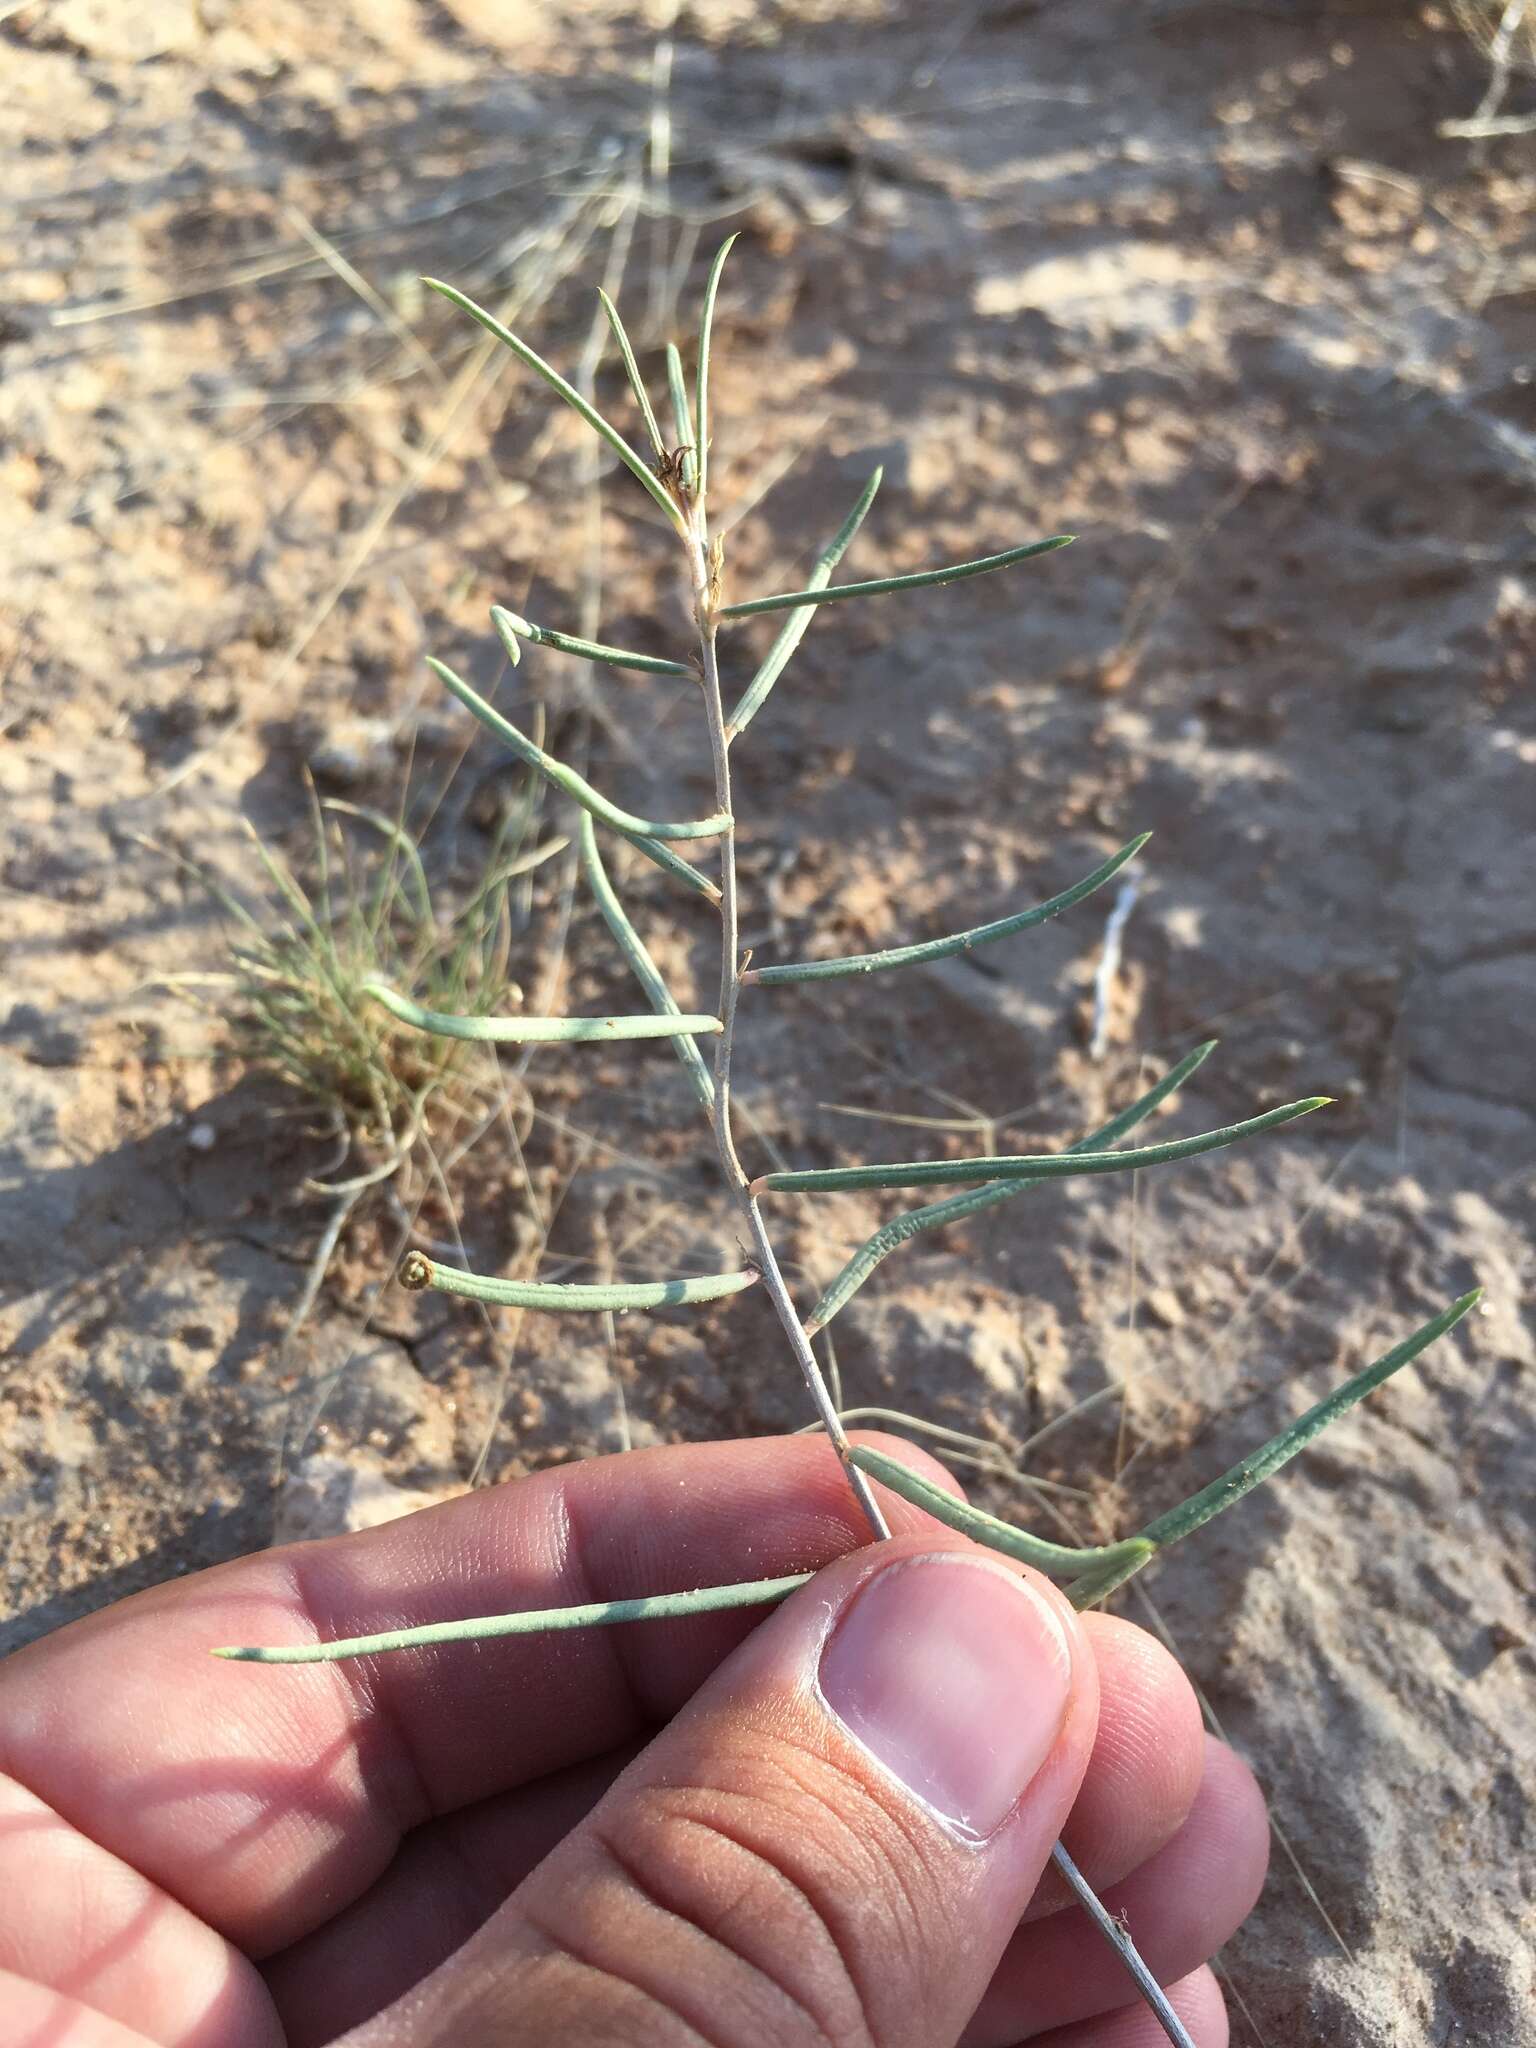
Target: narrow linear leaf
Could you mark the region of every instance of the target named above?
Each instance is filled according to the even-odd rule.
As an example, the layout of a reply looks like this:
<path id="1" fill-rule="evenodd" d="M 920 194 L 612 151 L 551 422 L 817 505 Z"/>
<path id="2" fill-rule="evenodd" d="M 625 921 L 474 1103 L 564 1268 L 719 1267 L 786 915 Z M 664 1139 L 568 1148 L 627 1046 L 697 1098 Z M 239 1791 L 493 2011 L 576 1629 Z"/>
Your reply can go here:
<path id="1" fill-rule="evenodd" d="M 1163 1165 L 1218 1149 L 1274 1128 L 1329 1104 L 1334 1098 L 1319 1096 L 1288 1104 L 1244 1122 L 1164 1144 L 1117 1152 L 1066 1152 L 1048 1155 L 987 1156 L 947 1161 L 925 1161 L 834 1169 L 769 1172 L 751 1184 L 753 1194 L 765 1191 L 801 1193 L 844 1191 L 851 1189 L 942 1185 L 965 1181 L 1042 1180 L 1111 1173 Z"/>
<path id="2" fill-rule="evenodd" d="M 761 613 L 858 597 L 872 596 L 944 584 L 1001 569 L 1067 546 L 1076 538 L 1064 533 L 989 556 L 907 575 L 796 591 L 724 606 L 718 616 L 725 621 Z"/>
<path id="3" fill-rule="evenodd" d="M 632 839 L 689 840 L 720 836 L 733 822 L 728 814 L 720 813 L 695 821 L 654 821 L 637 816 L 612 803 L 573 770 L 552 757 L 505 718 L 441 661 L 428 655 L 427 664 L 449 690 L 474 716 L 525 762 L 588 811 Z"/>
<path id="4" fill-rule="evenodd" d="M 373 997 L 401 1022 L 428 1034 L 460 1040 L 491 1043 L 590 1043 L 626 1040 L 648 1040 L 722 1032 L 722 1020 L 702 1015 L 637 1015 L 602 1017 L 536 1017 L 463 1015 L 425 1009 L 383 983 L 371 980 L 361 983 L 362 992 Z"/>
<path id="5" fill-rule="evenodd" d="M 721 892 L 716 883 L 660 841 L 647 835 L 624 833 L 625 837 L 660 868 L 714 905 L 720 904 Z"/>
<path id="6" fill-rule="evenodd" d="M 709 387 L 712 329 L 719 284 L 725 262 L 738 236 L 733 232 L 721 245 L 714 258 L 707 282 L 702 307 L 696 380 L 697 476 L 697 494 L 703 499 L 707 490 L 710 430 Z"/>
<path id="7" fill-rule="evenodd" d="M 507 882 L 533 870 L 555 857 L 569 846 L 570 840 L 562 835 L 556 835 L 525 852 L 519 853 L 497 867 L 483 880 L 469 904 L 467 914 L 474 911 Z"/>
<path id="8" fill-rule="evenodd" d="M 853 1463 L 911 1503 L 981 1544 L 1045 1572 L 1070 1572 L 1133 1563 L 1138 1568 L 1154 1553 L 1156 1546 L 1143 1536 L 1105 1546 L 1069 1547 L 1044 1540 L 969 1505 L 886 1454 L 863 1445 L 853 1445 L 850 1455 Z"/>
<path id="9" fill-rule="evenodd" d="M 617 308 L 607 292 L 599 285 L 598 295 L 619 348 L 631 389 L 638 403 L 650 442 L 657 457 L 664 458 L 666 451 L 658 424 L 641 376 L 633 348 Z"/>
<path id="10" fill-rule="evenodd" d="M 398 821 L 377 809 L 338 798 L 326 798 L 321 806 L 325 811 L 350 817 L 367 824 L 392 844 L 403 859 L 415 885 L 417 907 L 424 923 L 433 919 L 430 890 L 418 847 Z"/>
<path id="11" fill-rule="evenodd" d="M 494 316 L 456 288 L 439 279 L 425 277 L 422 282 L 468 314 L 546 382 L 613 450 L 665 513 L 672 526 L 681 532 L 684 527 L 682 514 L 658 477 L 618 432 L 565 378 Z"/>
<path id="12" fill-rule="evenodd" d="M 232 1646 L 215 1648 L 210 1654 L 227 1660 L 289 1665 L 321 1663 L 440 1644 L 682 1617 L 781 1601 L 815 1576 L 808 1571 L 784 1577 L 701 1588 L 685 1592 L 457 1620 L 339 1640 L 288 1646 Z"/>
<path id="13" fill-rule="evenodd" d="M 886 1223 L 855 1252 L 816 1304 L 805 1324 L 808 1336 L 823 1328 L 846 1304 L 887 1256 L 921 1232 L 943 1227 L 1019 1195 L 1040 1183 L 1028 1178 L 995 1184 L 912 1209 Z M 1148 1117 L 1192 1075 L 1216 1047 L 1215 1039 L 1199 1046 L 1177 1063 L 1161 1080 L 1118 1115 L 1068 1148 L 1068 1154 L 1107 1149 Z"/>
<path id="14" fill-rule="evenodd" d="M 772 985 L 862 975 L 944 959 L 1040 925 L 1069 908 L 1105 884 L 1137 855 L 1152 834 L 1143 832 L 1082 881 L 1036 907 L 938 939 L 872 953 L 749 969 L 742 979 L 746 984 Z"/>
<path id="15" fill-rule="evenodd" d="M 698 478 L 694 453 L 697 442 L 681 356 L 673 342 L 666 345 L 666 360 L 669 395 L 678 447 L 687 451 L 683 463 L 683 480 L 687 489 L 692 491 Z"/>
<path id="16" fill-rule="evenodd" d="M 500 606 L 491 606 L 490 615 L 497 634 L 514 665 L 520 660 L 519 640 L 526 640 L 530 643 L 615 667 L 696 679 L 696 671 L 684 663 L 595 642 L 536 625 Z"/>
<path id="17" fill-rule="evenodd" d="M 798 647 L 814 616 L 814 605 L 796 610 L 780 631 L 770 650 L 728 719 L 728 733 L 738 734 L 746 729 L 760 709 Z M 819 592 L 825 588 L 834 569 L 855 536 L 872 505 L 883 478 L 883 468 L 877 466 L 848 517 L 814 564 L 808 588 Z"/>
<path id="18" fill-rule="evenodd" d="M 1272 1476 L 1332 1424 L 1464 1319 L 1483 1297 L 1481 1286 L 1468 1292 L 1395 1347 L 1343 1383 L 1259 1449 L 1177 1507 L 1148 1523 L 1140 1535 L 1160 1548 L 1166 1548 L 1192 1533 Z"/>
<path id="19" fill-rule="evenodd" d="M 583 872 L 605 922 L 652 1006 L 661 1016 L 673 1018 L 682 1015 L 655 963 L 627 915 L 608 876 L 598 846 L 595 826 L 589 814 L 581 813 L 579 851 Z M 677 1039 L 675 1048 L 707 1116 L 713 1114 L 715 1095 L 713 1080 L 691 1036 Z"/>
<path id="20" fill-rule="evenodd" d="M 1391 1350 L 1338 1387 L 1271 1440 L 1183 1503 L 1147 1524 L 1139 1536 L 1156 1554 L 1194 1532 L 1270 1478 L 1340 1417 L 1452 1329 L 1479 1303 L 1483 1290 L 1479 1286 L 1466 1294 Z M 1095 1569 L 1067 1589 L 1069 1599 L 1078 1608 L 1096 1604 L 1141 1566 L 1133 1563 L 1128 1571 L 1111 1565 Z"/>
<path id="21" fill-rule="evenodd" d="M 327 1642 L 285 1646 L 220 1646 L 210 1654 L 228 1660 L 291 1665 L 319 1663 L 446 1643 L 682 1617 L 781 1601 L 815 1577 L 809 1572 L 610 1602 L 463 1619 Z M 1079 1611 L 1098 1602 L 1168 1544 L 1188 1534 L 1269 1476 L 1344 1412 L 1457 1324 L 1481 1298 L 1481 1288 L 1470 1292 L 1403 1343 L 1339 1388 L 1264 1448 L 1177 1509 L 1151 1523 L 1141 1537 L 1103 1548 L 1106 1554 L 1122 1553 L 1115 1565 L 1096 1568 L 1066 1587 L 1066 1597 Z M 853 1460 L 910 1499 L 907 1482 L 927 1486 L 906 1468 L 858 1445 Z M 1000 1522 L 994 1527 L 1016 1543 L 1024 1534 Z M 944 1494 L 940 1504 L 947 1513 L 960 1505 Z M 937 1515 L 940 1508 L 923 1499 L 917 1503 Z M 1160 1545 L 1151 1532 L 1164 1530 Z"/>
<path id="22" fill-rule="evenodd" d="M 637 1310 L 712 1302 L 738 1293 L 755 1284 L 759 1276 L 755 1267 L 724 1273 L 650 1282 L 580 1285 L 514 1280 L 478 1275 L 444 1265 L 414 1250 L 403 1260 L 398 1277 L 408 1291 L 434 1290 L 491 1304 L 555 1312 L 591 1312 Z"/>

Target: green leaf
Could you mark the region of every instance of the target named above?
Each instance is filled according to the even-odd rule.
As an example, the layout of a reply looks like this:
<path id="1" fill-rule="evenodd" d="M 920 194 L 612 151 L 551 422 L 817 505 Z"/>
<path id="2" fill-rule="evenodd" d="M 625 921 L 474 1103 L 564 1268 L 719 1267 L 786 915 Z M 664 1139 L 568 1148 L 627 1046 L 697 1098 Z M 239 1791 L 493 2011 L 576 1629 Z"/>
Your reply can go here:
<path id="1" fill-rule="evenodd" d="M 501 715 L 467 683 L 436 658 L 427 656 L 427 664 L 456 698 L 489 730 L 523 760 L 588 811 L 632 839 L 688 840 L 720 836 L 733 822 L 728 814 L 720 813 L 700 820 L 679 822 L 646 820 L 612 803 L 572 769 L 554 759 Z"/>
<path id="2" fill-rule="evenodd" d="M 641 411 L 648 437 L 658 459 L 665 457 L 666 450 L 654 412 L 643 382 L 633 348 L 616 306 L 606 291 L 598 286 L 598 294 L 619 348 L 630 385 Z"/>
<path id="3" fill-rule="evenodd" d="M 997 554 L 913 574 L 786 593 L 724 606 L 718 615 L 723 621 L 773 611 L 851 598 L 877 595 L 949 583 L 996 570 L 1054 551 L 1071 543 L 1075 535 L 1057 535 Z"/>
<path id="4" fill-rule="evenodd" d="M 655 1619 L 669 1619 L 781 1601 L 816 1576 L 808 1572 L 777 1578 L 728 1584 L 633 1599 L 457 1620 L 336 1641 L 289 1646 L 227 1646 L 212 1650 L 220 1658 L 274 1664 L 308 1664 L 460 1641 L 561 1631 Z M 1101 1549 L 1114 1562 L 1093 1568 L 1066 1588 L 1066 1597 L 1079 1610 L 1095 1604 L 1136 1572 L 1162 1548 L 1188 1534 L 1276 1471 L 1335 1419 L 1458 1323 L 1482 1297 L 1475 1288 L 1403 1343 L 1335 1391 L 1257 1453 L 1177 1509 L 1153 1522 L 1142 1535 Z M 990 1526 L 991 1534 L 977 1539 L 1019 1557 L 1015 1544 L 1034 1541 L 1010 1525 L 965 1509 L 937 1488 L 938 1503 L 917 1496 L 931 1490 L 905 1467 L 860 1445 L 851 1452 L 856 1464 L 969 1535 L 974 1520 Z M 1085 1554 L 1063 1549 L 1063 1557 Z"/>
<path id="5" fill-rule="evenodd" d="M 409 1291 L 430 1289 L 491 1304 L 557 1312 L 594 1312 L 636 1310 L 710 1302 L 733 1295 L 755 1284 L 759 1277 L 755 1267 L 724 1273 L 650 1282 L 579 1285 L 512 1280 L 474 1274 L 444 1265 L 414 1250 L 403 1260 L 398 1278 Z"/>
<path id="6" fill-rule="evenodd" d="M 589 814 L 581 813 L 579 851 L 584 875 L 605 922 L 654 1009 L 664 1018 L 682 1015 L 655 963 L 630 920 L 611 883 L 599 851 L 595 826 Z M 691 1036 L 677 1039 L 675 1048 L 706 1114 L 712 1116 L 715 1098 L 714 1082 Z"/>
<path id="7" fill-rule="evenodd" d="M 1137 1569 L 1153 1555 L 1156 1546 L 1142 1536 L 1106 1546 L 1068 1547 L 1035 1536 L 969 1505 L 888 1455 L 862 1444 L 851 1448 L 852 1462 L 902 1497 L 978 1543 L 1045 1572 L 1067 1572 L 1131 1564 Z"/>
<path id="8" fill-rule="evenodd" d="M 615 667 L 697 679 L 697 671 L 685 663 L 594 642 L 538 626 L 499 606 L 491 606 L 490 617 L 504 648 L 515 666 L 520 659 L 519 640 Z"/>
<path id="9" fill-rule="evenodd" d="M 710 428 L 709 387 L 712 329 L 719 284 L 725 262 L 738 235 L 734 232 L 722 243 L 713 260 L 706 287 L 702 308 L 696 382 L 697 474 L 697 496 L 703 500 L 707 491 Z"/>
<path id="10" fill-rule="evenodd" d="M 449 1621 L 354 1638 L 289 1646 L 232 1646 L 213 1649 L 212 1655 L 229 1660 L 288 1665 L 320 1663 L 453 1642 L 569 1630 L 651 1620 L 670 1619 L 780 1601 L 811 1579 L 813 1573 L 805 1572 L 788 1576 L 637 1598 Z"/>
<path id="11" fill-rule="evenodd" d="M 728 719 L 727 733 L 738 734 L 746 729 L 761 707 L 793 655 L 814 617 L 814 604 L 796 610 L 779 633 L 764 660 Z M 883 479 L 883 469 L 877 466 L 856 504 L 814 565 L 808 588 L 819 592 L 825 588 L 834 569 L 864 521 Z"/>
<path id="12" fill-rule="evenodd" d="M 422 282 L 465 311 L 545 381 L 616 453 L 666 514 L 670 524 L 680 532 L 684 530 L 683 515 L 656 474 L 601 414 L 558 372 L 492 314 L 446 282 L 426 276 Z"/>
<path id="13" fill-rule="evenodd" d="M 946 1161 L 925 1161 L 835 1169 L 768 1172 L 753 1183 L 751 1191 L 806 1193 L 1023 1179 L 1043 1180 L 1119 1172 L 1163 1165 L 1218 1149 L 1278 1126 L 1329 1104 L 1333 1098 L 1319 1096 L 1288 1104 L 1242 1123 L 1159 1145 L 1118 1152 L 988 1156 Z"/>
<path id="14" fill-rule="evenodd" d="M 938 939 L 867 954 L 749 969 L 742 978 L 745 984 L 771 985 L 863 975 L 947 958 L 1044 923 L 1088 896 L 1119 872 L 1145 845 L 1152 834 L 1143 833 L 1116 853 L 1088 877 L 1037 907 Z"/>
<path id="15" fill-rule="evenodd" d="M 603 1017 L 536 1017 L 469 1015 L 440 1012 L 424 1008 L 381 982 L 372 979 L 361 984 L 361 991 L 373 997 L 401 1022 L 431 1035 L 476 1042 L 499 1043 L 586 1043 L 669 1038 L 722 1032 L 723 1024 L 717 1017 L 698 1015 L 634 1015 Z"/>
<path id="16" fill-rule="evenodd" d="M 1335 1421 L 1458 1324 L 1482 1298 L 1481 1287 L 1472 1290 L 1383 1356 L 1345 1382 L 1272 1439 L 1180 1505 L 1151 1521 L 1140 1533 L 1140 1539 L 1160 1552 L 1194 1532 L 1270 1478 Z M 1094 1569 L 1067 1589 L 1068 1597 L 1078 1609 L 1097 1603 L 1138 1569 L 1139 1563 L 1127 1571 L 1110 1565 Z"/>
<path id="17" fill-rule="evenodd" d="M 679 856 L 660 841 L 649 836 L 624 833 L 625 837 L 659 867 L 713 904 L 718 905 L 721 899 L 720 888 L 698 869 Z"/>
<path id="18" fill-rule="evenodd" d="M 686 488 L 692 492 L 697 480 L 696 454 L 697 438 L 687 392 L 682 360 L 675 344 L 666 343 L 666 360 L 669 394 L 678 447 L 690 451 L 685 457 L 683 465 L 683 479 Z"/>
<path id="19" fill-rule="evenodd" d="M 1040 1183 L 1029 1178 L 1001 1182 L 905 1212 L 878 1229 L 848 1261 L 814 1307 L 804 1326 L 809 1336 L 825 1326 L 841 1310 L 885 1258 L 910 1239 L 927 1230 L 941 1228 L 1021 1194 Z M 1068 1154 L 1107 1149 L 1148 1117 L 1192 1075 L 1216 1047 L 1214 1039 L 1199 1046 L 1177 1063 L 1161 1080 L 1118 1115 L 1068 1148 Z"/>

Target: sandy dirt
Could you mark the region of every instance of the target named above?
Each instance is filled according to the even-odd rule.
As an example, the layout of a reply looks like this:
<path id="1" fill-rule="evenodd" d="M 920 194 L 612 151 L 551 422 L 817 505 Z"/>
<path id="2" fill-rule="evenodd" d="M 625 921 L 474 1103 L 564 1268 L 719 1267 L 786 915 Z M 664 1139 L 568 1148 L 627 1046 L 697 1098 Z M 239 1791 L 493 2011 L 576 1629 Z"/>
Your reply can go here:
<path id="1" fill-rule="evenodd" d="M 1029 1455 L 1084 1530 L 1126 1529 L 1187 1493 L 1476 1280 L 1483 1309 L 1270 1490 L 1168 1560 L 1126 1610 L 1163 1626 L 1269 1793 L 1284 1841 L 1262 1907 L 1225 1956 L 1239 2042 L 1461 2047 L 1532 2041 L 1531 1200 L 1536 981 L 1531 885 L 1536 142 L 1439 139 L 1482 95 L 1487 65 L 1445 10 L 1401 4 L 875 6 L 702 0 L 681 15 L 663 99 L 655 18 L 467 0 L 354 0 L 349 8 L 58 0 L 0 14 L 0 132 L 9 169 L 0 329 L 0 515 L 6 540 L 0 763 L 0 1493 L 8 1646 L 157 1580 L 292 1534 L 356 1524 L 546 1463 L 638 1443 L 798 1426 L 804 1403 L 763 1301 L 621 1323 L 616 1339 L 528 1318 L 517 1331 L 387 1284 L 395 1223 L 385 1202 L 360 1204 L 305 1328 L 280 1342 L 328 1211 L 302 1184 L 333 1152 L 165 978 L 223 968 L 228 928 L 177 853 L 270 903 L 242 819 L 306 867 L 308 764 L 328 793 L 393 810 L 410 767 L 433 875 L 471 875 L 507 783 L 500 757 L 423 675 L 424 649 L 494 681 L 488 602 L 572 627 L 599 574 L 604 637 L 681 653 L 684 627 L 663 548 L 612 477 L 595 515 L 577 432 L 412 279 L 428 270 L 522 301 L 529 338 L 569 366 L 590 337 L 590 286 L 630 236 L 625 295 L 647 337 L 725 228 L 743 230 L 720 304 L 716 467 L 733 594 L 795 587 L 876 460 L 887 478 L 846 573 L 892 573 L 1068 528 L 1078 545 L 1012 576 L 823 615 L 738 756 L 748 934 L 763 960 L 925 937 L 1045 897 L 1151 827 L 1097 1058 L 1088 1037 L 1108 896 L 985 954 L 880 982 L 750 995 L 739 1068 L 754 1156 L 819 1162 L 931 1152 L 1054 1147 L 1100 1120 L 1199 1038 L 1223 1043 L 1157 1131 L 1187 1132 L 1321 1089 L 1337 1106 L 1256 1146 L 1140 1178 L 1043 1189 L 891 1260 L 834 1327 L 845 1394 L 1018 1445 L 1116 1376 L 1128 1387 Z M 494 1130 L 452 1177 L 465 1242 L 481 1268 L 543 1253 L 546 1272 L 685 1270 L 735 1261 L 704 1134 L 666 1047 L 536 1057 L 512 1090 L 527 1176 Z M 531 653 L 507 690 L 590 750 L 596 779 L 653 814 L 707 807 L 707 757 L 687 687 Z M 514 971 L 571 1007 L 628 1006 L 624 980 L 560 856 L 528 888 Z M 806 1300 L 890 1208 L 841 1195 L 775 1213 Z M 711 922 L 640 863 L 625 892 L 679 993 L 709 985 Z M 971 1120 L 970 1132 L 891 1125 L 848 1110 Z M 644 169 L 664 105 L 672 160 L 664 189 Z"/>

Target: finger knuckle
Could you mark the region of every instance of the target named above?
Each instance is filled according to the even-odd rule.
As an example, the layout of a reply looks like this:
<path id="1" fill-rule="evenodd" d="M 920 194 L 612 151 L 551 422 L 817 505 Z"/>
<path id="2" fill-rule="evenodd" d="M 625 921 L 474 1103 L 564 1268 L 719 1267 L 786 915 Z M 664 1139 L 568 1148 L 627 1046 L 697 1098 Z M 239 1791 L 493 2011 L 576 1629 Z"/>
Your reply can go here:
<path id="1" fill-rule="evenodd" d="M 872 2017 L 880 2001 L 875 1978 L 901 1974 L 902 1952 L 918 1948 L 918 1914 L 889 1817 L 840 1773 L 787 1745 L 757 1751 L 734 1783 L 728 1770 L 708 1785 L 671 1783 L 642 1791 L 602 1833 L 603 1848 L 684 1948 L 706 1944 L 713 1986 L 709 2038 L 727 2047 L 770 2039 L 808 2048 L 871 2048 L 883 2035 Z"/>

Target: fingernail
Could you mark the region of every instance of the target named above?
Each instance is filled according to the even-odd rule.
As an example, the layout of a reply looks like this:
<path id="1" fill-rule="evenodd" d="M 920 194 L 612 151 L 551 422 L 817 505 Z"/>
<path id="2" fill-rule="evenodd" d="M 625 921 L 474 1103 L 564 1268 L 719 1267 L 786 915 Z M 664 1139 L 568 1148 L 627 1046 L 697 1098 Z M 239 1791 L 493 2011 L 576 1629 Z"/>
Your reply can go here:
<path id="1" fill-rule="evenodd" d="M 1056 1743 L 1071 1687 L 1071 1650 L 1062 1622 L 1032 1586 L 1003 1569 L 959 1554 L 902 1561 L 885 1569 L 857 1593 L 824 1646 L 819 1675 L 822 1698 L 852 1735 L 921 1800 L 962 1833 L 987 1837 L 1008 1817 Z"/>

